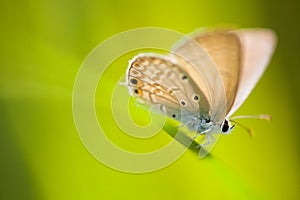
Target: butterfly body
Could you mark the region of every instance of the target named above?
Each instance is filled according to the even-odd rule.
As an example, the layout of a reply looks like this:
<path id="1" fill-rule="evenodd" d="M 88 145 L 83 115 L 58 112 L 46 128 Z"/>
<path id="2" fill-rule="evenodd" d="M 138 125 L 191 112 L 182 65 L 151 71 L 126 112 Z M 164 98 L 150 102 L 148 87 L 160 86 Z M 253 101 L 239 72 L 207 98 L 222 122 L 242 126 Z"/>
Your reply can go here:
<path id="1" fill-rule="evenodd" d="M 211 150 L 220 133 L 229 134 L 235 125 L 231 126 L 229 117 L 241 104 L 246 99 L 265 69 L 273 50 L 275 43 L 275 36 L 272 31 L 264 29 L 245 30 L 237 31 L 228 30 L 222 31 L 204 32 L 193 37 L 193 40 L 187 40 L 180 42 L 173 48 L 173 52 L 168 55 L 163 55 L 151 53 L 139 54 L 130 61 L 127 71 L 126 82 L 129 92 L 132 96 L 136 97 L 146 105 L 161 113 L 179 121 L 187 128 L 195 133 L 195 138 L 199 135 L 204 134 L 206 139 L 205 143 L 201 144 L 202 147 L 206 146 L 206 153 Z M 200 157 L 206 156 L 200 153 Z"/>

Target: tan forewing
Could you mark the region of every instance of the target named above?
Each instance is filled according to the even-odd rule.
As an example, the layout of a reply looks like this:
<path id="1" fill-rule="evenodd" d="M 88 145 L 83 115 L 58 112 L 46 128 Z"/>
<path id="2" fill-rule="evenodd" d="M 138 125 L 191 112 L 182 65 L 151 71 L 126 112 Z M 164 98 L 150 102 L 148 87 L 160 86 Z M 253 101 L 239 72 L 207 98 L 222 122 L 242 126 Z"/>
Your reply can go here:
<path id="1" fill-rule="evenodd" d="M 188 62 L 192 64 L 193 69 L 186 69 L 186 71 L 191 71 L 191 76 L 197 85 L 207 98 L 211 107 L 211 111 L 213 118 L 217 121 L 222 121 L 232 107 L 237 89 L 239 76 L 240 58 L 240 45 L 238 36 L 228 31 L 216 31 L 212 32 L 203 32 L 192 37 L 193 39 L 186 37 L 175 44 L 171 54 L 178 55 Z M 202 79 L 198 77 L 202 77 Z"/>
<path id="2" fill-rule="evenodd" d="M 226 113 L 229 112 L 234 102 L 237 90 L 239 78 L 240 69 L 241 61 L 241 50 L 239 38 L 234 34 L 228 31 L 217 31 L 208 33 L 202 34 L 194 38 L 207 52 L 212 59 L 220 74 L 222 78 L 225 90 L 226 96 Z"/>

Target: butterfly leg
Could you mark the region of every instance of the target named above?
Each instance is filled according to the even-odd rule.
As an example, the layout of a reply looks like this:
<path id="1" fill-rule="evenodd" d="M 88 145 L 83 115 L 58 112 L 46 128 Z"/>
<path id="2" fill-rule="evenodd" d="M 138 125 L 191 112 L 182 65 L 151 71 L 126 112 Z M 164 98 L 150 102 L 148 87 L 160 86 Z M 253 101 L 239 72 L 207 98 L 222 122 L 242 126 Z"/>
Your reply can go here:
<path id="1" fill-rule="evenodd" d="M 202 134 L 203 133 L 198 133 L 192 138 L 193 142 L 198 136 Z"/>
<path id="2" fill-rule="evenodd" d="M 205 143 L 201 144 L 200 143 L 197 147 L 196 145 L 196 148 L 199 148 L 204 145 L 204 146 L 210 144 L 210 140 L 213 139 L 214 139 L 210 134 L 206 134 L 205 137 L 205 141 L 206 139 Z M 211 129 L 207 129 L 207 130 L 197 133 L 193 138 L 194 141 L 198 136 L 206 133 L 210 131 L 211 131 Z"/>
<path id="3" fill-rule="evenodd" d="M 195 140 L 199 135 L 201 135 L 201 133 L 197 133 L 192 139 L 192 141 L 196 141 Z M 201 144 L 200 144 L 196 146 L 195 149 L 197 149 L 201 147 Z"/>
<path id="4" fill-rule="evenodd" d="M 195 147 L 196 149 L 202 147 L 204 147 L 214 142 L 215 138 L 209 135 L 206 135 L 206 139 L 205 137 L 206 141 L 204 143 L 200 144 Z"/>
<path id="5" fill-rule="evenodd" d="M 206 137 L 206 141 L 203 143 L 196 146 L 196 149 L 207 145 L 210 144 L 210 138 L 208 137 Z"/>
<path id="6" fill-rule="evenodd" d="M 198 136 L 210 131 L 212 129 L 210 129 L 200 132 L 199 132 L 191 139 L 195 140 Z"/>

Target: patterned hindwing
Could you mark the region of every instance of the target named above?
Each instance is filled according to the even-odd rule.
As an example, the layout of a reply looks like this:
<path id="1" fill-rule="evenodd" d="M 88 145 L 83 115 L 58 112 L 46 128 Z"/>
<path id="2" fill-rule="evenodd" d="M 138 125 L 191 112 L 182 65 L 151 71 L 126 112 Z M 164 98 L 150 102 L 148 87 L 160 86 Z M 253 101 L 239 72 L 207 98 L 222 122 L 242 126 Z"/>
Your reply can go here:
<path id="1" fill-rule="evenodd" d="M 176 59 L 168 56 L 164 56 L 156 54 L 141 54 L 137 56 L 130 62 L 127 73 L 127 83 L 130 94 L 142 100 L 146 105 L 153 106 L 163 113 L 184 123 L 188 121 L 191 116 L 199 116 L 200 114 L 204 116 L 208 115 L 209 107 L 206 99 L 199 89 L 195 85 L 191 79 L 189 79 L 189 75 L 184 72 L 177 63 Z M 202 101 L 202 105 L 206 104 L 199 109 L 199 102 Z"/>

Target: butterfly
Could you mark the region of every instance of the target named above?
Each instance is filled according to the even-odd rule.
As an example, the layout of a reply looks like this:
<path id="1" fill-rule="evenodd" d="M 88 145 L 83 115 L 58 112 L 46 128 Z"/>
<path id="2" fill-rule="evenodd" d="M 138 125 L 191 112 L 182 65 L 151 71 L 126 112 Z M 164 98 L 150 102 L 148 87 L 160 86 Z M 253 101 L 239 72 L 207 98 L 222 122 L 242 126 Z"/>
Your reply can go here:
<path id="1" fill-rule="evenodd" d="M 193 35 L 190 39 L 185 38 L 176 43 L 169 54 L 165 55 L 153 53 L 141 53 L 134 57 L 129 63 L 126 76 L 126 84 L 130 94 L 142 101 L 145 105 L 154 106 L 156 110 L 165 115 L 178 121 L 184 126 L 195 133 L 194 140 L 200 135 L 204 135 L 205 140 L 200 146 L 199 156 L 202 158 L 206 156 L 214 146 L 220 134 L 229 134 L 236 124 L 244 128 L 249 132 L 251 131 L 236 121 L 236 118 L 248 118 L 256 117 L 265 119 L 269 119 L 269 115 L 231 117 L 232 114 L 241 106 L 255 86 L 264 72 L 273 53 L 276 43 L 276 35 L 272 30 L 266 29 L 242 29 L 238 30 L 219 30 L 203 31 Z"/>

